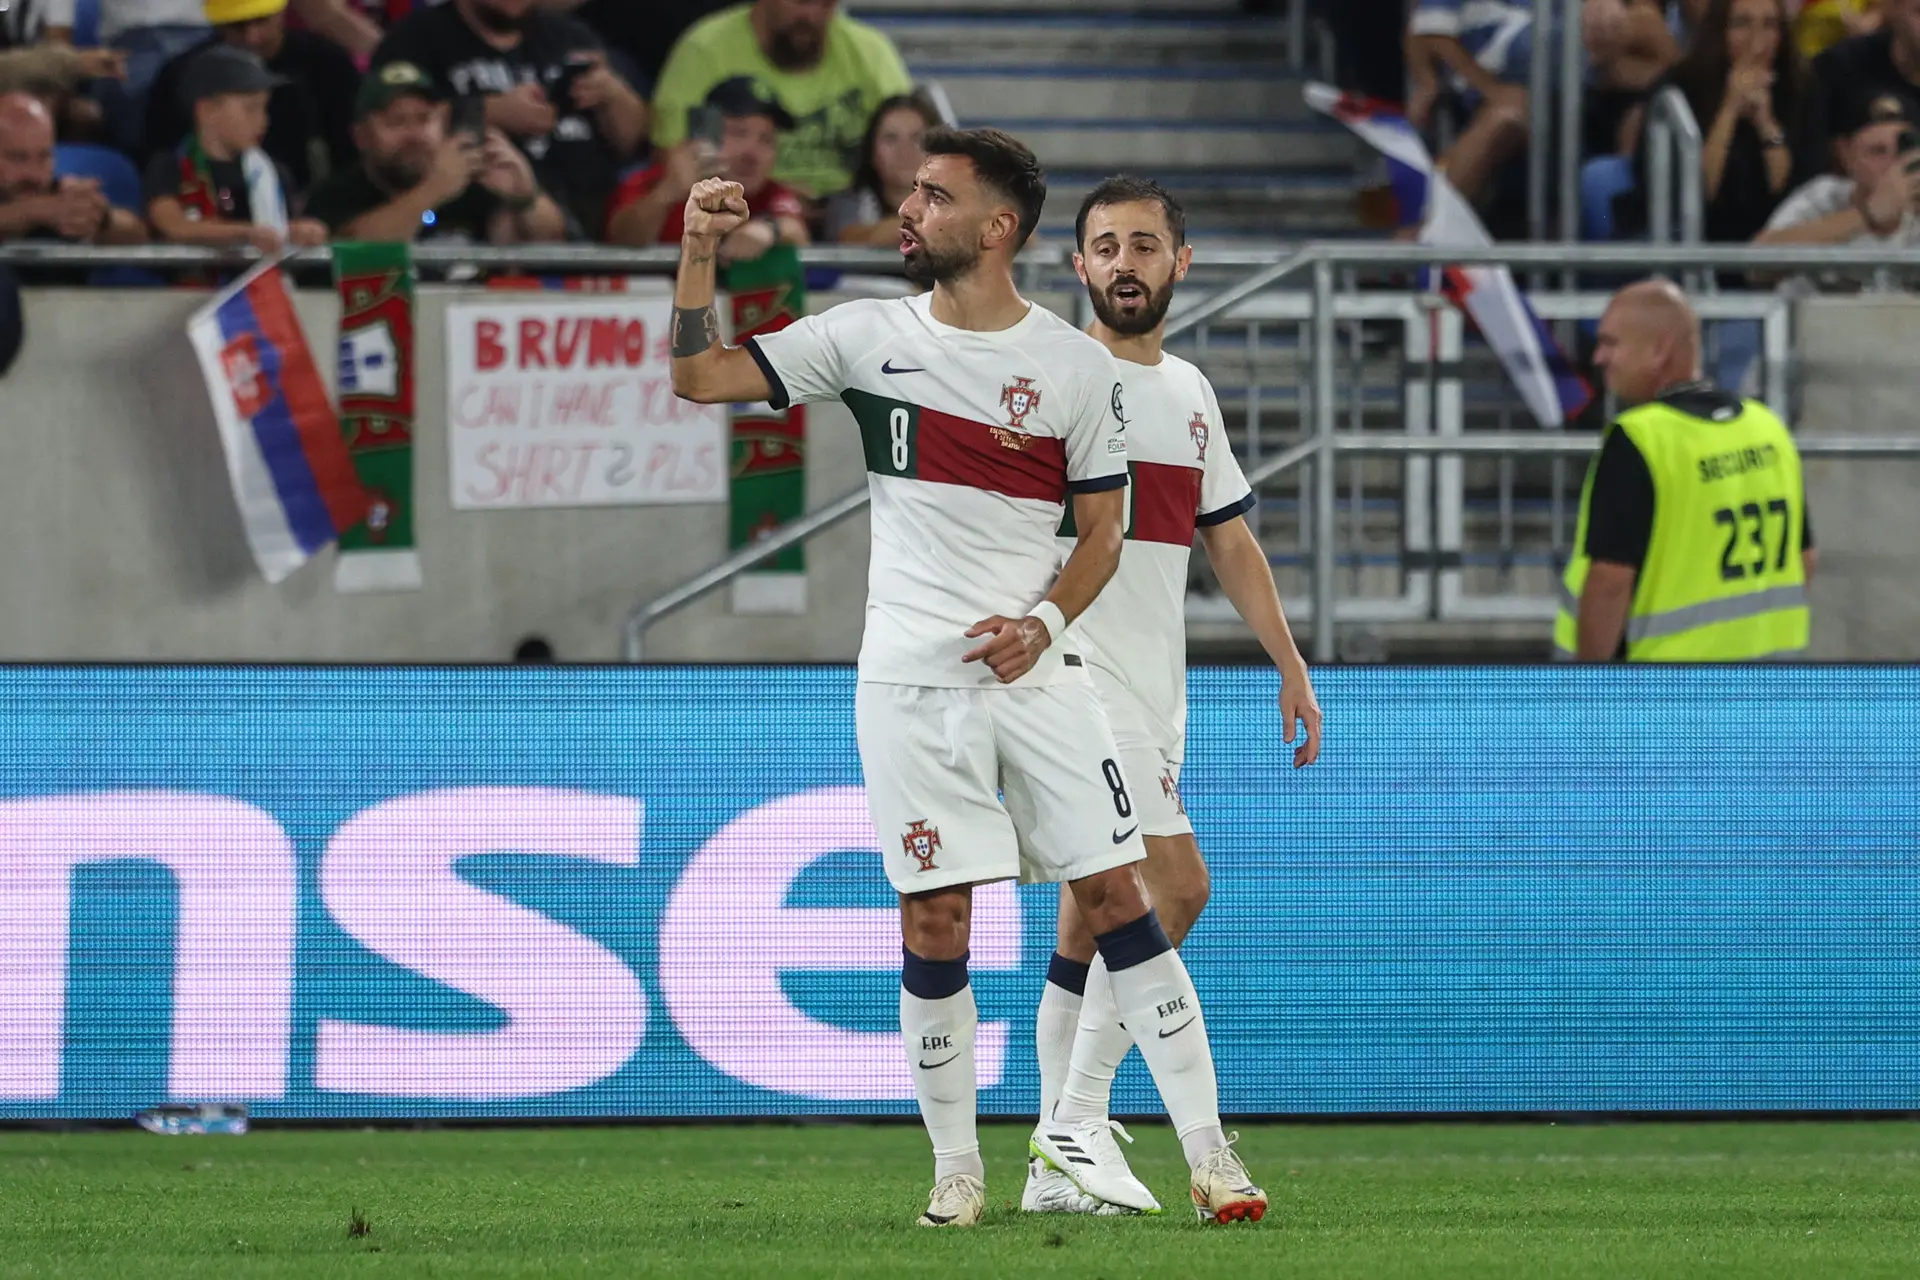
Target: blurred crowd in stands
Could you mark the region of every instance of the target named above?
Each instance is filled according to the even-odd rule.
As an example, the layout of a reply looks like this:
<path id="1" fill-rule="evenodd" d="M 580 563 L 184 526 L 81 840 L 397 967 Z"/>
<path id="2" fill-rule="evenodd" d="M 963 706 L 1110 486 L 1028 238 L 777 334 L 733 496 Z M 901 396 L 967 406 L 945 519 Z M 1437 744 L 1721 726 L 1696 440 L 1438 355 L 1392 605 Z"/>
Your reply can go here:
<path id="1" fill-rule="evenodd" d="M 729 238 L 724 254 L 740 261 L 781 243 L 888 244 L 934 110 L 919 97 L 892 42 L 827 0 L 302 0 L 10 0 L 0 6 L 0 240 L 277 246 L 339 238 L 494 243 L 572 240 L 641 245 L 675 240 L 685 193 L 699 177 L 723 172 L 745 183 L 756 218 Z M 1581 0 L 1576 10 L 1583 53 L 1582 228 L 1589 239 L 1634 238 L 1647 230 L 1647 104 L 1669 85 L 1685 96 L 1704 138 L 1700 175 L 1710 242 L 1914 243 L 1920 223 L 1920 0 Z M 1450 177 L 1505 238 L 1525 234 L 1524 163 L 1529 137 L 1535 59 L 1547 59 L 1549 87 L 1559 76 L 1558 32 L 1534 32 L 1533 5 L 1502 0 L 1305 0 L 1332 36 L 1344 87 L 1396 102 L 1435 139 Z"/>
<path id="2" fill-rule="evenodd" d="M 0 4 L 0 239 L 124 245 L 150 241 L 274 250 L 341 239 L 507 244 L 562 240 L 644 245 L 678 240 L 682 202 L 697 179 L 721 172 L 743 183 L 756 218 L 729 237 L 721 253 L 738 262 L 780 243 L 892 243 L 898 222 L 889 215 L 913 183 L 922 132 L 937 120 L 887 37 L 823 0 L 185 0 L 12 0 Z"/>
<path id="3" fill-rule="evenodd" d="M 1578 10 L 1583 60 L 1581 226 L 1588 239 L 1634 239 L 1648 231 L 1648 105 L 1669 86 L 1682 94 L 1701 132 L 1700 182 L 1706 242 L 1913 245 L 1920 229 L 1920 0 L 1583 0 Z M 1455 113 L 1439 127 L 1450 177 L 1488 216 L 1497 234 L 1524 234 L 1524 170 L 1518 160 L 1529 145 L 1533 60 L 1546 57 L 1549 91 L 1559 80 L 1559 32 L 1535 32 L 1532 6 L 1487 0 L 1415 0 L 1403 45 L 1406 77 L 1409 115 L 1429 127 L 1442 103 Z"/>

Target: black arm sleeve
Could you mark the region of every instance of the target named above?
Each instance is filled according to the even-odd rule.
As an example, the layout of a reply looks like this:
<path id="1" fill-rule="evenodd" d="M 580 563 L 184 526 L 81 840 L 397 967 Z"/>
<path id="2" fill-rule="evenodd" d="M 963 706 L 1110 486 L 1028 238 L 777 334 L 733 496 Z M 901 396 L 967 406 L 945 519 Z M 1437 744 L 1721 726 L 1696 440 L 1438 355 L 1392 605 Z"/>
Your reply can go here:
<path id="1" fill-rule="evenodd" d="M 1807 505 L 1803 488 L 1802 503 L 1802 518 L 1803 524 L 1801 544 L 1801 551 L 1813 549 L 1815 545 L 1811 524 L 1810 509 Z"/>
<path id="2" fill-rule="evenodd" d="M 1626 565 L 1638 569 L 1644 563 L 1651 537 L 1654 515 L 1654 486 L 1647 462 L 1624 431 L 1616 428 L 1609 433 L 1598 458 L 1591 493 L 1584 551 L 1590 559 Z"/>

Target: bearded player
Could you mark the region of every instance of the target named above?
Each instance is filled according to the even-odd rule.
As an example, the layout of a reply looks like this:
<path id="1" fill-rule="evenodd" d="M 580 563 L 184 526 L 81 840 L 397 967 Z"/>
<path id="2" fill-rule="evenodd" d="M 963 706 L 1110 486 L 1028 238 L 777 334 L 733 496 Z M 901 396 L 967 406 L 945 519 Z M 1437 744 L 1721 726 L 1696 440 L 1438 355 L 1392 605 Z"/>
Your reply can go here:
<path id="1" fill-rule="evenodd" d="M 1178 946 L 1208 900 L 1210 879 L 1178 792 L 1186 723 L 1184 605 L 1188 560 L 1196 528 L 1224 591 L 1279 669 L 1281 716 L 1287 742 L 1305 725 L 1294 766 L 1313 764 L 1320 748 L 1321 716 L 1305 663 L 1293 642 L 1264 552 L 1244 517 L 1255 500 L 1230 450 L 1214 390 L 1195 366 L 1163 351 L 1164 323 L 1174 287 L 1191 262 L 1181 206 L 1154 182 L 1116 176 L 1088 194 L 1078 214 L 1076 270 L 1087 286 L 1096 318 L 1088 332 L 1119 359 L 1132 475 L 1124 552 L 1114 577 L 1068 633 L 1089 662 L 1134 795 L 1147 850 L 1144 877 L 1168 938 Z M 1042 1107 L 1022 1208 L 1031 1211 L 1109 1213 L 1133 1211 L 1138 1204 L 1105 1196 L 1072 1158 L 1101 1132 L 1125 1132 L 1107 1118 L 1113 1075 L 1134 1041 L 1109 994 L 1108 973 L 1073 895 L 1061 894 L 1057 946 L 1037 1017 L 1036 1038 L 1042 1081 Z"/>
<path id="2" fill-rule="evenodd" d="M 686 206 L 672 343 L 674 390 L 699 403 L 844 401 L 861 429 L 872 500 L 869 592 L 855 703 L 856 729 L 870 808 L 889 880 L 900 895 L 904 948 L 900 1018 L 914 1091 L 935 1152 L 934 1187 L 921 1226 L 971 1226 L 985 1213 L 984 1169 L 976 1131 L 975 1005 L 967 970 L 972 885 L 1015 877 L 1066 882 L 1108 971 L 1115 1006 L 1149 1040 L 1145 1058 L 1190 1155 L 1192 1196 L 1229 1221 L 1266 1202 L 1221 1132 L 1213 1061 L 1192 980 L 1152 909 L 1136 866 L 1146 855 L 1114 740 L 1080 652 L 1063 637 L 1111 576 L 1120 559 L 1127 458 L 1117 365 L 1104 347 L 1017 294 L 1010 265 L 1043 209 L 1045 178 L 1031 152 L 1008 134 L 993 130 L 931 130 L 914 190 L 900 209 L 905 274 L 932 291 L 909 299 L 850 301 L 734 348 L 720 344 L 712 300 L 717 243 L 750 217 L 739 184 L 711 178 L 695 185 Z M 1136 1185 L 1109 1136 L 1105 1151 L 1079 1155 L 1101 1199 L 1125 1202 Z M 1079 537 L 1062 566 L 1056 533 L 1070 501 Z"/>

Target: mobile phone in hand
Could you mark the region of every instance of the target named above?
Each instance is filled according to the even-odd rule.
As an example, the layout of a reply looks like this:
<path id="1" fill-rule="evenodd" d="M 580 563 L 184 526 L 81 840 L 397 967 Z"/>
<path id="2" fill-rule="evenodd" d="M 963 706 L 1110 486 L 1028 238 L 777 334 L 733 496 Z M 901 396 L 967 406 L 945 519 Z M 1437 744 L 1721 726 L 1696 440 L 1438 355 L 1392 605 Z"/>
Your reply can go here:
<path id="1" fill-rule="evenodd" d="M 562 115 L 575 109 L 573 95 L 575 84 L 581 76 L 592 69 L 596 61 L 591 53 L 577 52 L 568 55 L 554 88 L 553 104 Z"/>
<path id="2" fill-rule="evenodd" d="M 688 108 L 688 121 L 687 136 L 689 140 L 704 144 L 716 153 L 720 147 L 724 131 L 724 118 L 718 108 L 703 104 Z"/>
<path id="3" fill-rule="evenodd" d="M 456 135 L 467 134 L 476 145 L 483 144 L 486 136 L 485 99 L 479 95 L 463 95 L 454 99 L 451 110 L 450 133 Z"/>

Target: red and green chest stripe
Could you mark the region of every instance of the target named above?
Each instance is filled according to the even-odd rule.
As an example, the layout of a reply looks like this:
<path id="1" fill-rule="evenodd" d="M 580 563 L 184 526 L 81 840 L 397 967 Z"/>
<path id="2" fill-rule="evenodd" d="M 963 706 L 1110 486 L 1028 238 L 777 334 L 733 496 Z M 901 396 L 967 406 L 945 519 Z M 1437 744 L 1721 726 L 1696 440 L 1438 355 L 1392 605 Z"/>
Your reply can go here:
<path id="1" fill-rule="evenodd" d="M 1166 543 L 1188 548 L 1194 540 L 1203 473 L 1198 468 L 1140 461 L 1130 462 L 1124 535 L 1127 540 Z M 1059 537 L 1078 537 L 1073 510 L 1069 503 L 1059 529 Z"/>
<path id="2" fill-rule="evenodd" d="M 971 487 L 1010 496 L 1064 503 L 1067 495 L 1066 453 L 1061 439 L 1030 435 L 869 392 L 848 388 L 840 397 L 853 413 L 860 430 L 867 470 L 874 474 Z"/>

